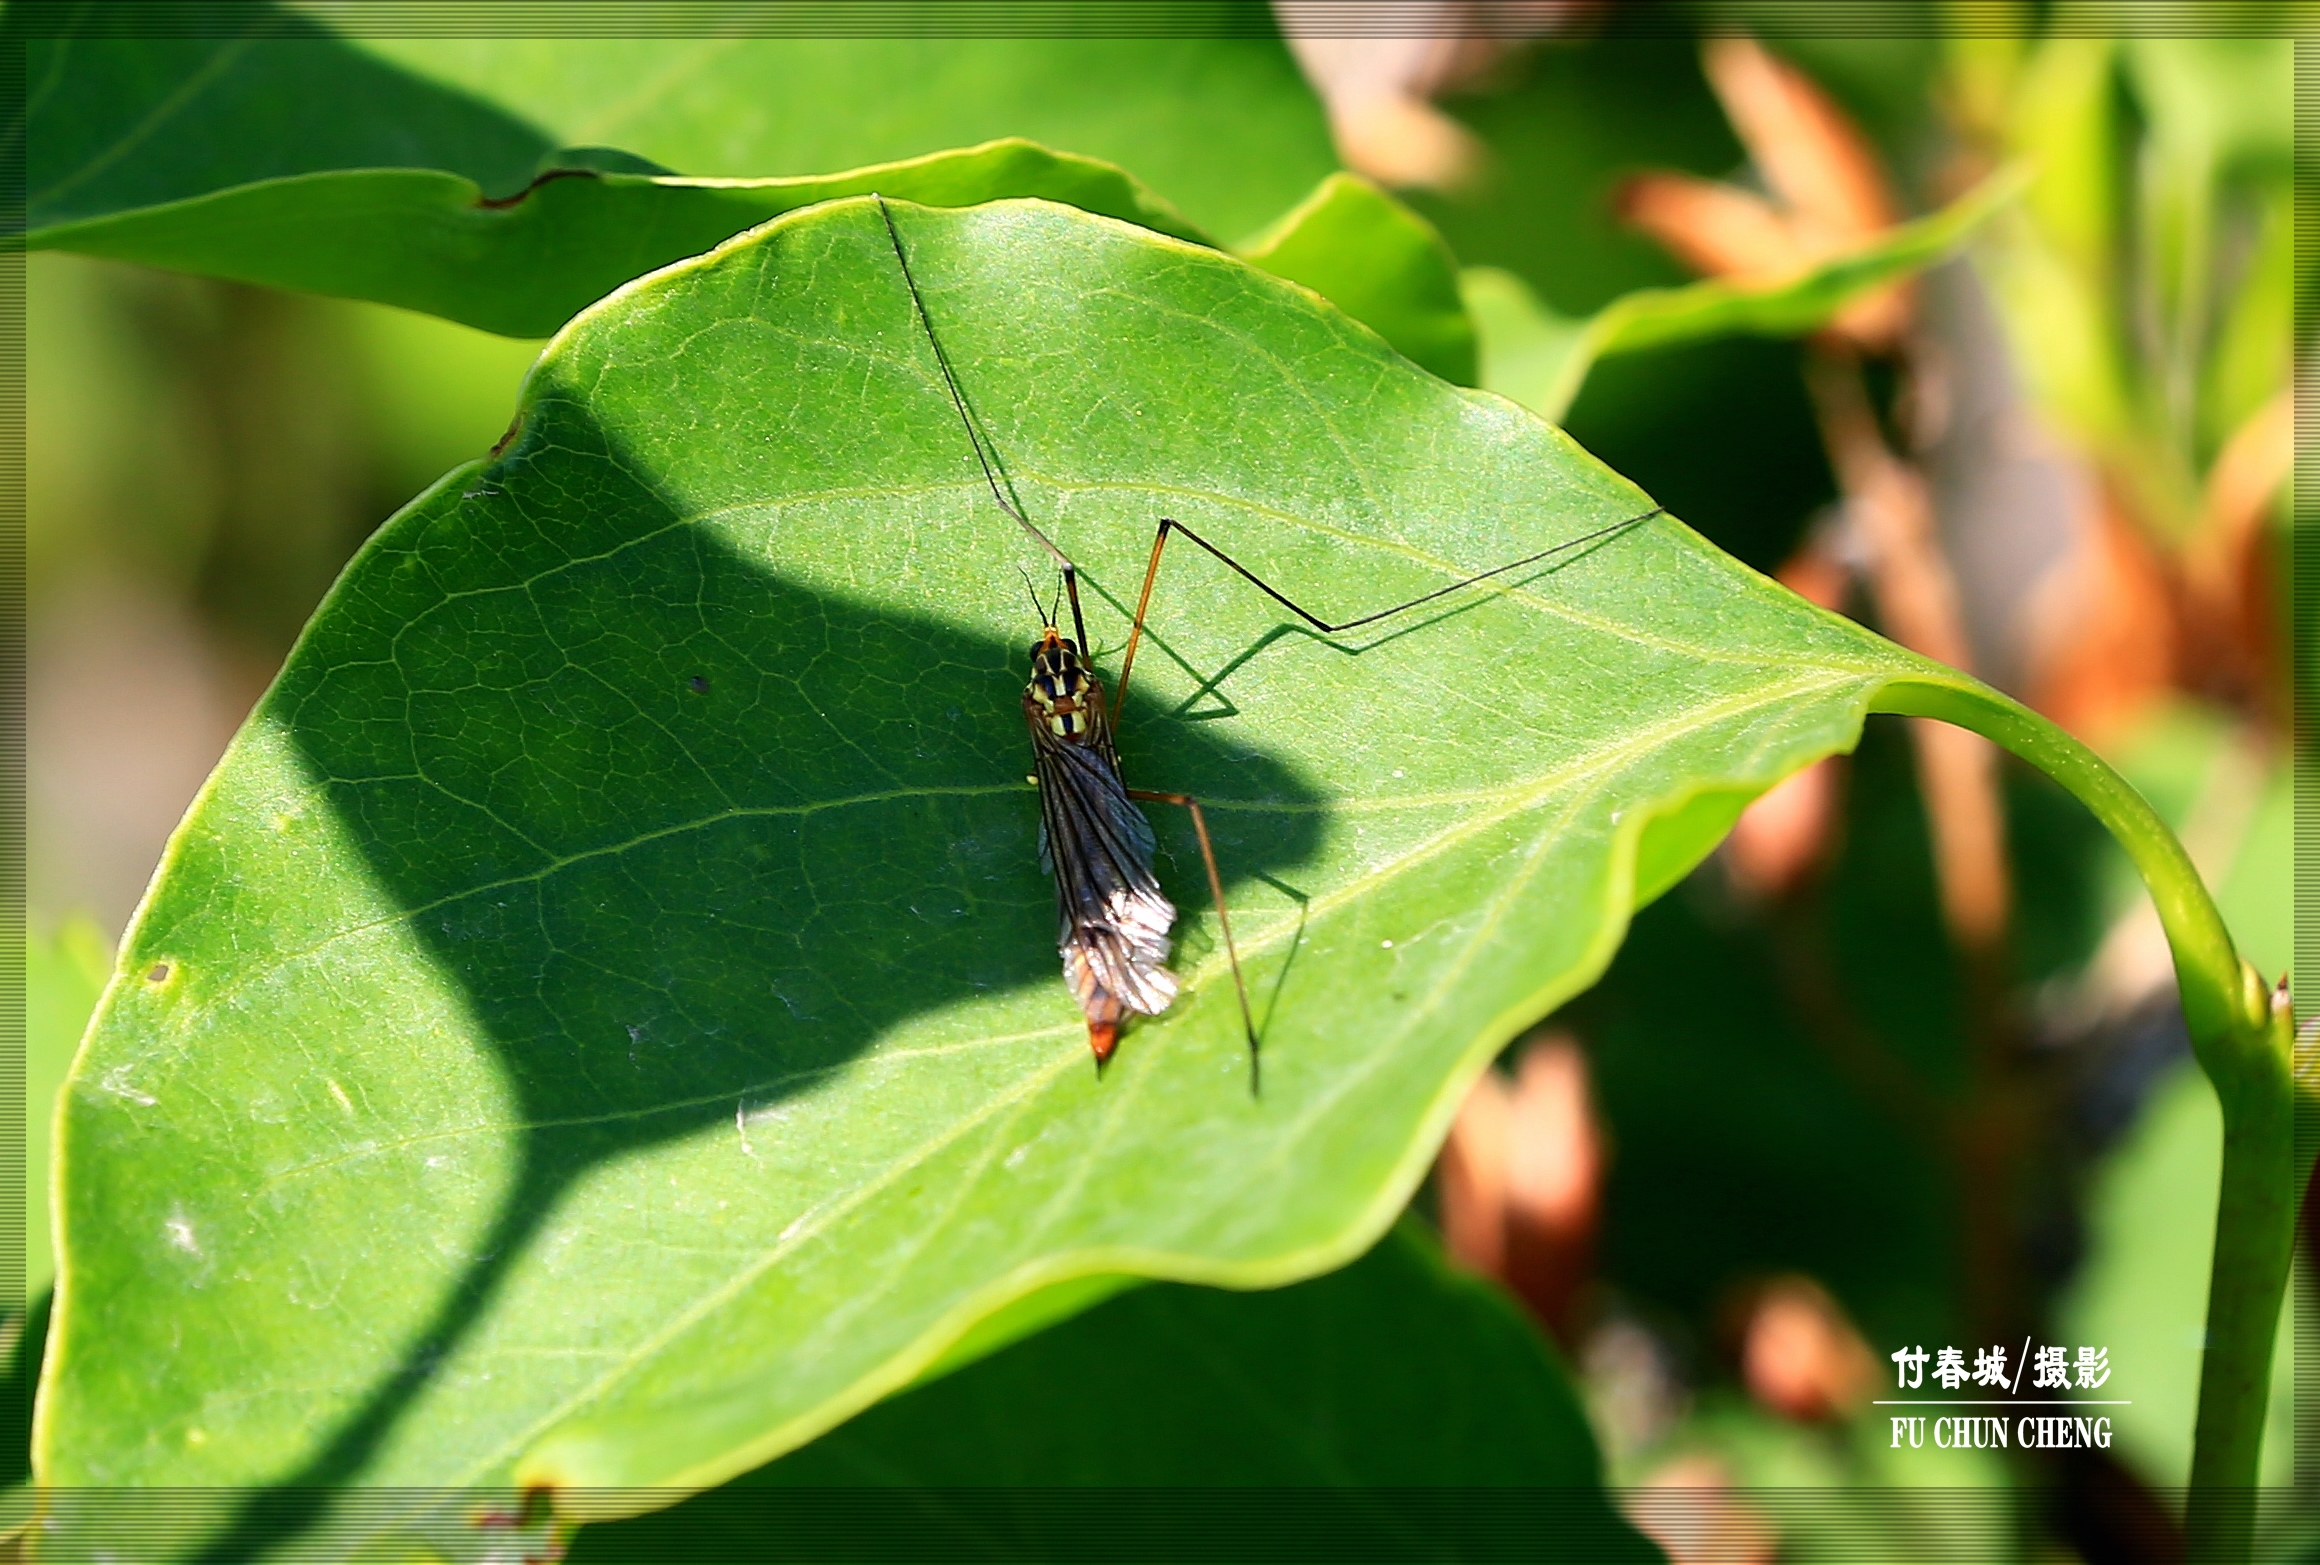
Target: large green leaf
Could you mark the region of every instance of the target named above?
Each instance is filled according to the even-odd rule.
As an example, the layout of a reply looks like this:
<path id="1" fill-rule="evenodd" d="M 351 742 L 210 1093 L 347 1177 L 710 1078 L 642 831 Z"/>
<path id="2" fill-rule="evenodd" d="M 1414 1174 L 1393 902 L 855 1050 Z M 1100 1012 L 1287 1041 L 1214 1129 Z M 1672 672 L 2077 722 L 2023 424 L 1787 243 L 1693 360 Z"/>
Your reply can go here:
<path id="1" fill-rule="evenodd" d="M 693 41 L 444 42 L 342 39 L 297 15 L 259 7 L 216 16 L 217 39 L 74 37 L 29 41 L 30 69 L 42 85 L 26 109 L 28 244 L 267 285 L 390 304 L 516 337 L 544 337 L 613 288 L 776 216 L 829 198 L 872 192 L 942 206 L 1035 195 L 1205 243 L 1207 234 L 1117 165 L 1006 134 L 979 146 L 932 152 L 952 129 L 963 139 L 1028 125 L 1063 141 L 1117 148 L 1208 197 L 1220 178 L 1237 192 L 1214 200 L 1229 235 L 1284 207 L 1328 161 L 1312 155 L 1319 120 L 1277 43 L 1242 40 L 953 42 L 938 54 L 902 41 L 760 40 L 708 49 Z M 1464 384 L 1475 379 L 1473 340 L 1449 251 L 1422 218 L 1366 182 L 1330 175 L 1249 244 L 1256 264 L 1314 287 L 1425 367 Z M 857 111 L 883 88 L 895 94 L 895 112 L 873 126 Z M 625 150 L 560 147 L 558 137 L 618 141 Z M 636 90 L 639 77 L 684 82 L 684 93 Z M 840 173 L 752 178 L 801 167 L 844 167 Z M 1200 137 L 1168 133 L 1178 117 L 1201 123 Z M 847 112 L 798 113 L 823 99 Z M 769 95 L 790 112 L 765 115 Z"/>
<path id="2" fill-rule="evenodd" d="M 1277 38 L 794 39 L 718 36 L 718 5 L 692 9 L 702 37 L 654 39 L 344 37 L 294 11 L 263 5 L 182 8 L 179 37 L 134 36 L 137 12 L 11 8 L 3 25 L 26 49 L 28 99 L 21 121 L 29 242 L 430 309 L 476 267 L 500 269 L 503 296 L 529 271 L 532 297 L 489 297 L 453 317 L 521 335 L 551 331 L 564 317 L 539 318 L 585 279 L 616 271 L 569 310 L 644 270 L 698 250 L 798 202 L 763 177 L 916 160 L 940 149 L 1021 136 L 1141 170 L 1207 229 L 1228 238 L 1249 234 L 1292 204 L 1334 165 L 1322 112 Z M 965 198 L 1040 194 L 1142 221 L 1100 177 L 1064 169 L 1039 182 Z M 605 168 L 605 178 L 560 180 L 507 207 L 544 168 Z M 889 182 L 887 192 L 937 202 L 950 197 Z M 624 160 L 557 149 L 620 147 Z M 68 37 L 23 36 L 61 24 Z M 654 181 L 671 169 L 699 179 Z"/>
<path id="3" fill-rule="evenodd" d="M 930 204 L 967 205 L 1009 196 L 1039 196 L 1193 239 L 1204 237 L 1118 167 L 1012 139 L 824 176 L 719 181 L 581 167 L 567 154 L 516 196 L 486 202 L 471 178 L 433 170 L 377 169 L 328 171 L 240 185 L 200 197 L 47 228 L 32 237 L 33 248 L 68 250 L 278 287 L 392 304 L 514 337 L 546 337 L 584 307 L 636 276 L 697 253 L 774 216 L 831 198 L 875 191 Z"/>
<path id="4" fill-rule="evenodd" d="M 52 1484 L 712 1484 L 796 1446 L 912 1380 L 976 1321 L 1045 1286 L 1111 1272 L 1262 1288 L 1325 1271 L 1364 1249 L 1408 1199 L 1467 1084 L 1502 1043 L 1602 970 L 1635 902 L 1712 847 L 1736 799 L 1853 740 L 1881 689 L 1953 677 L 1781 591 L 1664 517 L 1364 636 L 1318 640 L 1199 554 L 1170 558 L 1121 739 L 1131 779 L 1206 797 L 1266 1051 L 1263 1095 L 1251 1097 L 1236 1008 L 1186 823 L 1156 810 L 1187 993 L 1098 1076 L 1056 966 L 1018 703 L 1034 552 L 990 504 L 873 205 L 849 200 L 799 213 L 594 306 L 543 355 L 504 453 L 453 473 L 388 525 L 349 569 L 176 837 L 67 1091 L 60 1303 L 37 1460 Z M 1037 201 L 950 211 L 896 207 L 930 313 L 1021 499 L 1085 564 L 1097 636 L 1116 647 L 1157 516 L 1180 516 L 1327 613 L 1366 610 L 1646 510 L 1647 500 L 1527 412 L 1426 376 L 1308 293 L 1218 253 Z M 297 1487 L 213 1522 L 218 1559 L 323 1494 Z"/>
<path id="5" fill-rule="evenodd" d="M 1140 169 L 1201 225 L 1230 238 L 1254 232 L 1335 166 L 1323 113 L 1279 39 L 1264 36 L 1266 9 L 1247 0 L 1208 7 L 1232 38 L 790 38 L 750 36 L 763 14 L 747 4 L 697 3 L 687 14 L 693 37 L 414 36 L 393 17 L 338 8 L 345 34 L 295 8 L 259 2 L 177 6 L 166 38 L 137 9 L 89 5 L 9 8 L 5 35 L 26 46 L 26 221 L 33 230 L 202 196 L 237 185 L 344 169 L 435 169 L 468 177 L 494 198 L 516 194 L 556 148 L 611 147 L 694 176 L 739 178 L 903 160 L 948 147 L 1019 135 Z"/>
<path id="6" fill-rule="evenodd" d="M 934 205 L 961 206 L 1014 197 L 1045 198 L 1205 244 L 1205 237 L 1124 170 L 1013 138 L 833 174 L 746 180 L 706 180 L 579 165 L 580 155 L 563 154 L 519 195 L 493 203 L 464 176 L 425 170 L 335 171 L 243 185 L 192 200 L 46 229 L 31 244 L 260 284 L 389 304 L 513 337 L 546 337 L 588 304 L 648 271 L 698 253 L 775 216 L 840 196 L 873 193 Z M 1476 379 L 1475 341 L 1452 255 L 1424 220 L 1382 191 L 1349 175 L 1331 175 L 1243 253 L 1252 263 L 1315 289 L 1427 369 L 1464 385 Z"/>
<path id="7" fill-rule="evenodd" d="M 1504 1532 L 1510 1513 L 1550 1525 L 1557 1554 L 1605 1561 L 1660 1558 L 1606 1503 L 1594 1441 L 1567 1379 L 1528 1320 L 1495 1288 L 1447 1270 L 1433 1244 L 1404 1224 L 1361 1261 L 1333 1275 L 1272 1293 L 1240 1294 L 1166 1284 L 1138 1290 L 972 1368 L 888 1402 L 787 1457 L 668 1511 L 582 1531 L 569 1557 L 573 1563 L 754 1557 L 777 1535 L 797 1558 L 807 1529 L 846 1526 L 854 1558 L 879 1552 L 865 1535 L 883 1527 L 893 1556 L 1069 1558 L 1131 1529 L 1144 1550 L 1207 1551 L 1227 1523 L 1246 1520 L 1252 1499 L 1290 1525 L 1426 1538 L 1433 1557 L 1459 1559 L 1473 1533 Z M 879 1493 L 897 1486 L 948 1491 L 933 1512 Z M 1140 1507 L 1134 1490 L 1176 1490 Z"/>
<path id="8" fill-rule="evenodd" d="M 496 39 L 366 38 L 357 46 L 374 58 L 448 89 L 485 99 L 547 129 L 564 145 L 616 146 L 694 175 L 744 177 L 773 172 L 851 167 L 1017 135 L 1132 168 L 1204 229 L 1232 241 L 1261 228 L 1337 165 L 1323 109 L 1278 36 L 1263 0 L 1196 0 L 1175 10 L 1169 37 L 1019 37 L 791 38 L 707 36 L 724 19 L 734 35 L 756 30 L 764 13 L 744 0 L 723 0 L 694 9 L 695 36 L 659 39 Z M 1058 9 L 1046 15 L 1056 33 L 1071 31 L 1074 18 Z M 1107 6 L 1080 7 L 1100 32 Z"/>
<path id="9" fill-rule="evenodd" d="M 937 57 L 915 43 L 772 39 L 705 51 L 693 41 L 468 43 L 343 39 L 295 14 L 259 7 L 215 17 L 216 39 L 93 37 L 30 40 L 31 69 L 44 85 L 28 105 L 28 244 L 272 286 L 385 303 L 515 337 L 544 337 L 613 288 L 783 213 L 835 197 L 873 192 L 939 206 L 1038 196 L 1204 243 L 1209 237 L 1118 165 L 1009 135 L 962 150 L 924 151 L 936 127 L 1023 125 L 1120 148 L 1205 192 L 1220 171 L 1283 205 L 1298 187 L 1283 180 L 1327 164 L 1305 155 L 1311 104 L 1274 43 L 1224 39 L 1133 42 L 1015 41 L 997 50 L 955 43 Z M 1331 175 L 1248 244 L 1255 264 L 1315 288 L 1429 370 L 1465 384 L 1475 379 L 1473 338 L 1449 251 L 1422 218 L 1371 185 Z M 908 83 L 898 124 L 832 139 L 827 126 L 861 127 L 860 113 L 797 115 L 800 83 L 853 109 L 882 84 Z M 744 177 L 852 159 L 875 147 L 919 154 L 827 174 Z M 563 148 L 542 125 L 639 149 Z M 684 80 L 684 94 L 634 91 L 639 71 Z M 790 114 L 741 113 L 774 83 Z M 1203 136 L 1168 135 L 1159 120 L 1198 114 Z M 1042 110 L 993 120 L 983 95 Z M 1222 156 L 1230 132 L 1264 156 Z M 731 176 L 677 175 L 642 151 L 692 169 Z M 1248 210 L 1236 204 L 1225 232 L 1248 228 Z M 723 105 L 723 119 L 704 117 L 703 93 Z"/>

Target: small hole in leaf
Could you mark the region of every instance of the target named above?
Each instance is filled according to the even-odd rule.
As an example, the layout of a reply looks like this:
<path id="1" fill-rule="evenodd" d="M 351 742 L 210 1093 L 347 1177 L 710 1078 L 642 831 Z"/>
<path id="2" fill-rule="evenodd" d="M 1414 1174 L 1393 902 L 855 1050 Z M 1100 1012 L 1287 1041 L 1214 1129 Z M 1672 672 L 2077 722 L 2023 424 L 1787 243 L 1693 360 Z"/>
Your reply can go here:
<path id="1" fill-rule="evenodd" d="M 697 694 L 706 694 L 710 687 L 710 683 L 706 676 L 699 675 L 693 675 L 688 682 L 690 689 Z"/>
<path id="2" fill-rule="evenodd" d="M 146 978 L 149 983 L 158 984 L 164 982 L 170 977 L 172 970 L 171 965 L 167 962 L 157 962 L 147 971 Z"/>

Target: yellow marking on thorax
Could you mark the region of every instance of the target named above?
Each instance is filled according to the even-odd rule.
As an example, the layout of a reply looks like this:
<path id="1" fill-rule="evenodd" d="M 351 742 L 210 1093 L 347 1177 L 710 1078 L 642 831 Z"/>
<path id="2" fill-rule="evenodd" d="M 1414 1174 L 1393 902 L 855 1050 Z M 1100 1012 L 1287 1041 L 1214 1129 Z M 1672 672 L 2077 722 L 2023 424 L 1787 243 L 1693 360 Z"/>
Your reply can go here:
<path id="1" fill-rule="evenodd" d="M 1064 739 L 1081 739 L 1091 732 L 1092 722 L 1088 712 L 1093 681 L 1084 669 L 1074 666 L 1060 673 L 1036 673 L 1026 692 L 1039 707 L 1053 734 Z"/>

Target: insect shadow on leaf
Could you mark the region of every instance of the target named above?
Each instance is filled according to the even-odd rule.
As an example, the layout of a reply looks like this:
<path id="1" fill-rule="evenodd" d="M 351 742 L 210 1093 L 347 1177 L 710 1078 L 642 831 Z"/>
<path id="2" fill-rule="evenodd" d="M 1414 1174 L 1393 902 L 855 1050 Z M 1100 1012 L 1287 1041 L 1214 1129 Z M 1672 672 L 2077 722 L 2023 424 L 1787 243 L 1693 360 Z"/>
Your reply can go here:
<path id="1" fill-rule="evenodd" d="M 257 1558 L 288 1535 L 352 1526 L 331 1487 L 358 1481 L 424 1398 L 458 1398 L 479 1372 L 470 1339 L 507 1299 L 558 1287 L 545 1242 L 586 1238 L 558 1218 L 598 1174 L 668 1145 L 722 1135 L 771 1152 L 785 1102 L 847 1086 L 907 1024 L 1048 982 L 1056 894 L 1034 874 L 1033 823 L 1022 808 L 1020 645 L 973 633 L 890 592 L 839 592 L 779 486 L 747 490 L 762 517 L 707 525 L 697 496 L 662 475 L 697 475 L 698 419 L 655 422 L 671 391 L 631 407 L 595 391 L 622 360 L 617 312 L 578 327 L 530 394 L 518 435 L 466 493 L 438 493 L 404 516 L 349 571 L 338 598 L 363 612 L 319 615 L 263 714 L 282 736 L 473 1041 L 394 1034 L 483 1058 L 505 1095 L 476 1144 L 490 1173 L 456 1239 L 377 1259 L 416 1306 L 342 1419 L 314 1433 L 293 1469 L 247 1497 L 199 1559 Z M 893 482 L 828 524 L 841 542 L 915 524 L 946 479 L 923 412 L 916 444 L 847 424 L 795 426 L 797 401 L 736 399 L 734 448 L 796 490 L 820 492 L 833 460 Z M 1169 729 L 1172 778 L 1210 795 L 1266 805 L 1221 839 L 1234 875 L 1259 880 L 1317 853 L 1328 801 L 1286 761 L 1188 722 Z M 847 289 L 813 311 L 854 310 L 864 333 L 916 329 L 900 275 L 801 263 L 831 230 L 800 222 L 710 264 L 743 268 L 750 306 L 718 319 L 745 339 L 780 286 Z M 741 1251 L 772 1244 L 798 1213 L 784 1210 L 725 1239 Z M 1142 691 L 1106 702 L 1106 721 L 1166 724 Z M 791 376 L 854 373 L 857 344 L 841 342 Z M 670 703 L 666 692 L 696 676 L 714 691 Z M 1055 1059 L 1046 1031 L 1019 1045 Z"/>
<path id="2" fill-rule="evenodd" d="M 995 505 L 1051 557 L 1060 575 L 1059 596 L 1070 601 L 1075 638 L 1060 635 L 1055 606 L 1044 608 L 1041 634 L 1031 647 L 1031 678 L 1023 698 L 1041 806 L 1040 862 L 1054 876 L 1058 907 L 1058 946 L 1067 983 L 1082 1007 L 1099 1073 L 1114 1053 L 1125 1016 L 1164 1012 L 1177 996 L 1177 980 L 1166 966 L 1175 911 L 1153 873 L 1154 836 L 1134 800 L 1177 804 L 1190 814 L 1223 936 L 1248 1050 L 1250 1092 L 1261 1091 L 1260 1044 L 1204 810 L 1192 794 L 1126 787 L 1114 738 L 1168 539 L 1180 534 L 1326 638 L 1382 622 L 1524 569 L 1571 557 L 1661 514 L 1656 506 L 1381 609 L 1334 623 L 1318 617 L 1181 520 L 1159 518 L 1112 699 L 1093 669 L 1074 560 L 1026 514 L 1001 480 L 1005 465 L 970 411 L 954 367 L 935 330 L 888 202 L 872 195 L 944 387 Z M 1230 667 L 1195 691 L 1195 702 L 1230 673 Z M 1275 638 L 1276 630 L 1232 667 Z"/>
<path id="3" fill-rule="evenodd" d="M 702 530 L 643 477 L 656 467 L 571 398 L 541 408 L 531 438 L 492 469 L 501 494 L 456 502 L 475 558 L 438 564 L 502 576 L 508 590 L 418 596 L 390 550 L 359 561 L 348 585 L 429 626 L 428 643 L 390 654 L 391 625 L 322 621 L 272 699 L 304 764 L 391 905 L 414 910 L 407 923 L 487 1044 L 510 1095 L 502 1193 L 391 1369 L 295 1472 L 241 1500 L 233 1522 L 197 1557 L 222 1565 L 333 1522 L 332 1486 L 352 1482 L 416 1400 L 452 1365 L 577 1183 L 650 1148 L 720 1128 L 767 1148 L 785 1102 L 841 1082 L 879 1043 L 918 1016 L 1053 981 L 1039 936 L 1052 914 L 1022 807 L 1018 682 L 1005 671 L 1021 649 L 888 604 L 856 602 L 786 578 Z M 1282 762 L 1194 734 L 1178 750 L 1194 774 L 1285 806 L 1237 847 L 1252 872 L 1299 863 L 1318 841 L 1321 799 Z M 505 536 L 532 537 L 580 491 L 632 541 L 615 554 L 535 565 L 499 554 Z M 327 720 L 350 680 L 412 717 L 405 759 L 383 760 L 365 726 Z M 572 775 L 617 783 L 617 814 L 550 821 Z M 713 694 L 662 704 L 659 668 L 706 680 Z M 483 717 L 509 736 L 508 754 L 481 758 L 465 743 Z M 475 651 L 534 644 L 540 659 Z M 911 907 L 972 910 L 972 916 L 910 916 Z M 569 661 L 553 648 L 612 648 Z"/>

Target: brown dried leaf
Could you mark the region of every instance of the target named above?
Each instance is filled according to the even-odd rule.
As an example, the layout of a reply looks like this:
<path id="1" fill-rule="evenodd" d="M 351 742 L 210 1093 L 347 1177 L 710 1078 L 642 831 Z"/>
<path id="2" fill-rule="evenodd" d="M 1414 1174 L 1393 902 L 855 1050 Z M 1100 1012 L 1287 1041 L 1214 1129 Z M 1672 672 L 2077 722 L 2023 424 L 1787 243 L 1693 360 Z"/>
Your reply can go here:
<path id="1" fill-rule="evenodd" d="M 1856 126 L 1806 75 L 1750 39 L 1733 37 L 1712 40 L 1703 47 L 1703 67 L 1728 117 L 1764 179 L 1794 215 L 1799 241 L 1817 256 L 1853 247 L 1898 221 L 1897 208 L 1876 155 Z"/>
<path id="2" fill-rule="evenodd" d="M 1350 169 L 1389 187 L 1457 191 L 1470 185 L 1483 160 L 1483 147 L 1467 130 L 1418 97 L 1394 94 L 1375 94 L 1330 101 L 1328 108 L 1334 142 Z"/>
<path id="3" fill-rule="evenodd" d="M 1604 1160 L 1601 1137 L 1593 1117 L 1583 1052 L 1568 1034 L 1549 1033 L 1523 1046 L 1512 1080 L 1495 1070 L 1483 1073 L 1467 1096 L 1437 1165 L 1436 1176 L 1444 1246 L 1459 1263 L 1503 1281 L 1565 1342 L 1570 1341 L 1583 1288 L 1591 1274 Z"/>
<path id="4" fill-rule="evenodd" d="M 2272 499 L 2293 470 L 2295 432 L 2292 393 L 2285 387 L 2232 434 L 2208 474 L 2198 527 L 2182 555 L 2187 661 L 2200 684 L 2218 694 L 2257 707 L 2276 705 L 2280 694 L 2279 611 L 2263 524 Z"/>
<path id="5" fill-rule="evenodd" d="M 1566 1346 L 1574 1341 L 1582 1292 L 1591 1275 L 1602 1182 L 1603 1146 L 1592 1112 L 1584 1054 L 1571 1036 L 1554 1032 L 1527 1043 L 1519 1059 L 1509 1121 L 1507 1282 Z"/>
<path id="6" fill-rule="evenodd" d="M 1642 1488 L 1629 1492 L 1624 1507 L 1630 1521 L 1666 1551 L 1673 1565 L 1755 1565 L 1774 1559 L 1779 1541 L 1772 1527 L 1734 1495 L 1731 1474 L 1715 1457 L 1694 1453 L 1677 1458 L 1655 1472 Z"/>
<path id="7" fill-rule="evenodd" d="M 1614 200 L 1618 218 L 1652 237 L 1691 268 L 1704 275 L 1770 283 L 1784 282 L 1807 270 L 1813 258 L 1799 243 L 1787 219 L 1761 197 L 1733 186 L 1676 173 L 1647 173 L 1625 180 Z"/>
<path id="8" fill-rule="evenodd" d="M 1809 1278 L 1788 1275 L 1766 1284 L 1752 1303 L 1742 1341 L 1742 1375 L 1756 1401 L 1781 1415 L 1801 1421 L 1818 1421 L 1844 1416 L 1866 1402 L 1876 1381 L 1877 1365 L 1874 1355 L 1827 1291 Z"/>
<path id="9" fill-rule="evenodd" d="M 1785 898 L 1807 883 L 1826 859 L 1840 794 L 1841 773 L 1834 758 L 1826 758 L 1792 775 L 1753 801 L 1740 815 L 1724 846 L 1727 870 L 1744 891 L 1759 897 Z"/>
<path id="10" fill-rule="evenodd" d="M 1511 1090 L 1505 1077 L 1495 1069 L 1484 1070 L 1462 1104 L 1435 1167 L 1440 1223 L 1445 1249 L 1455 1261 L 1482 1275 L 1503 1279 L 1505 1272 Z"/>
<path id="11" fill-rule="evenodd" d="M 2128 727 L 2174 685 L 2181 659 L 2176 597 L 2165 566 L 2146 537 L 2107 490 L 2097 487 L 2079 521 L 2079 545 L 2025 600 L 2029 704 L 2071 732 L 2096 744 Z"/>

